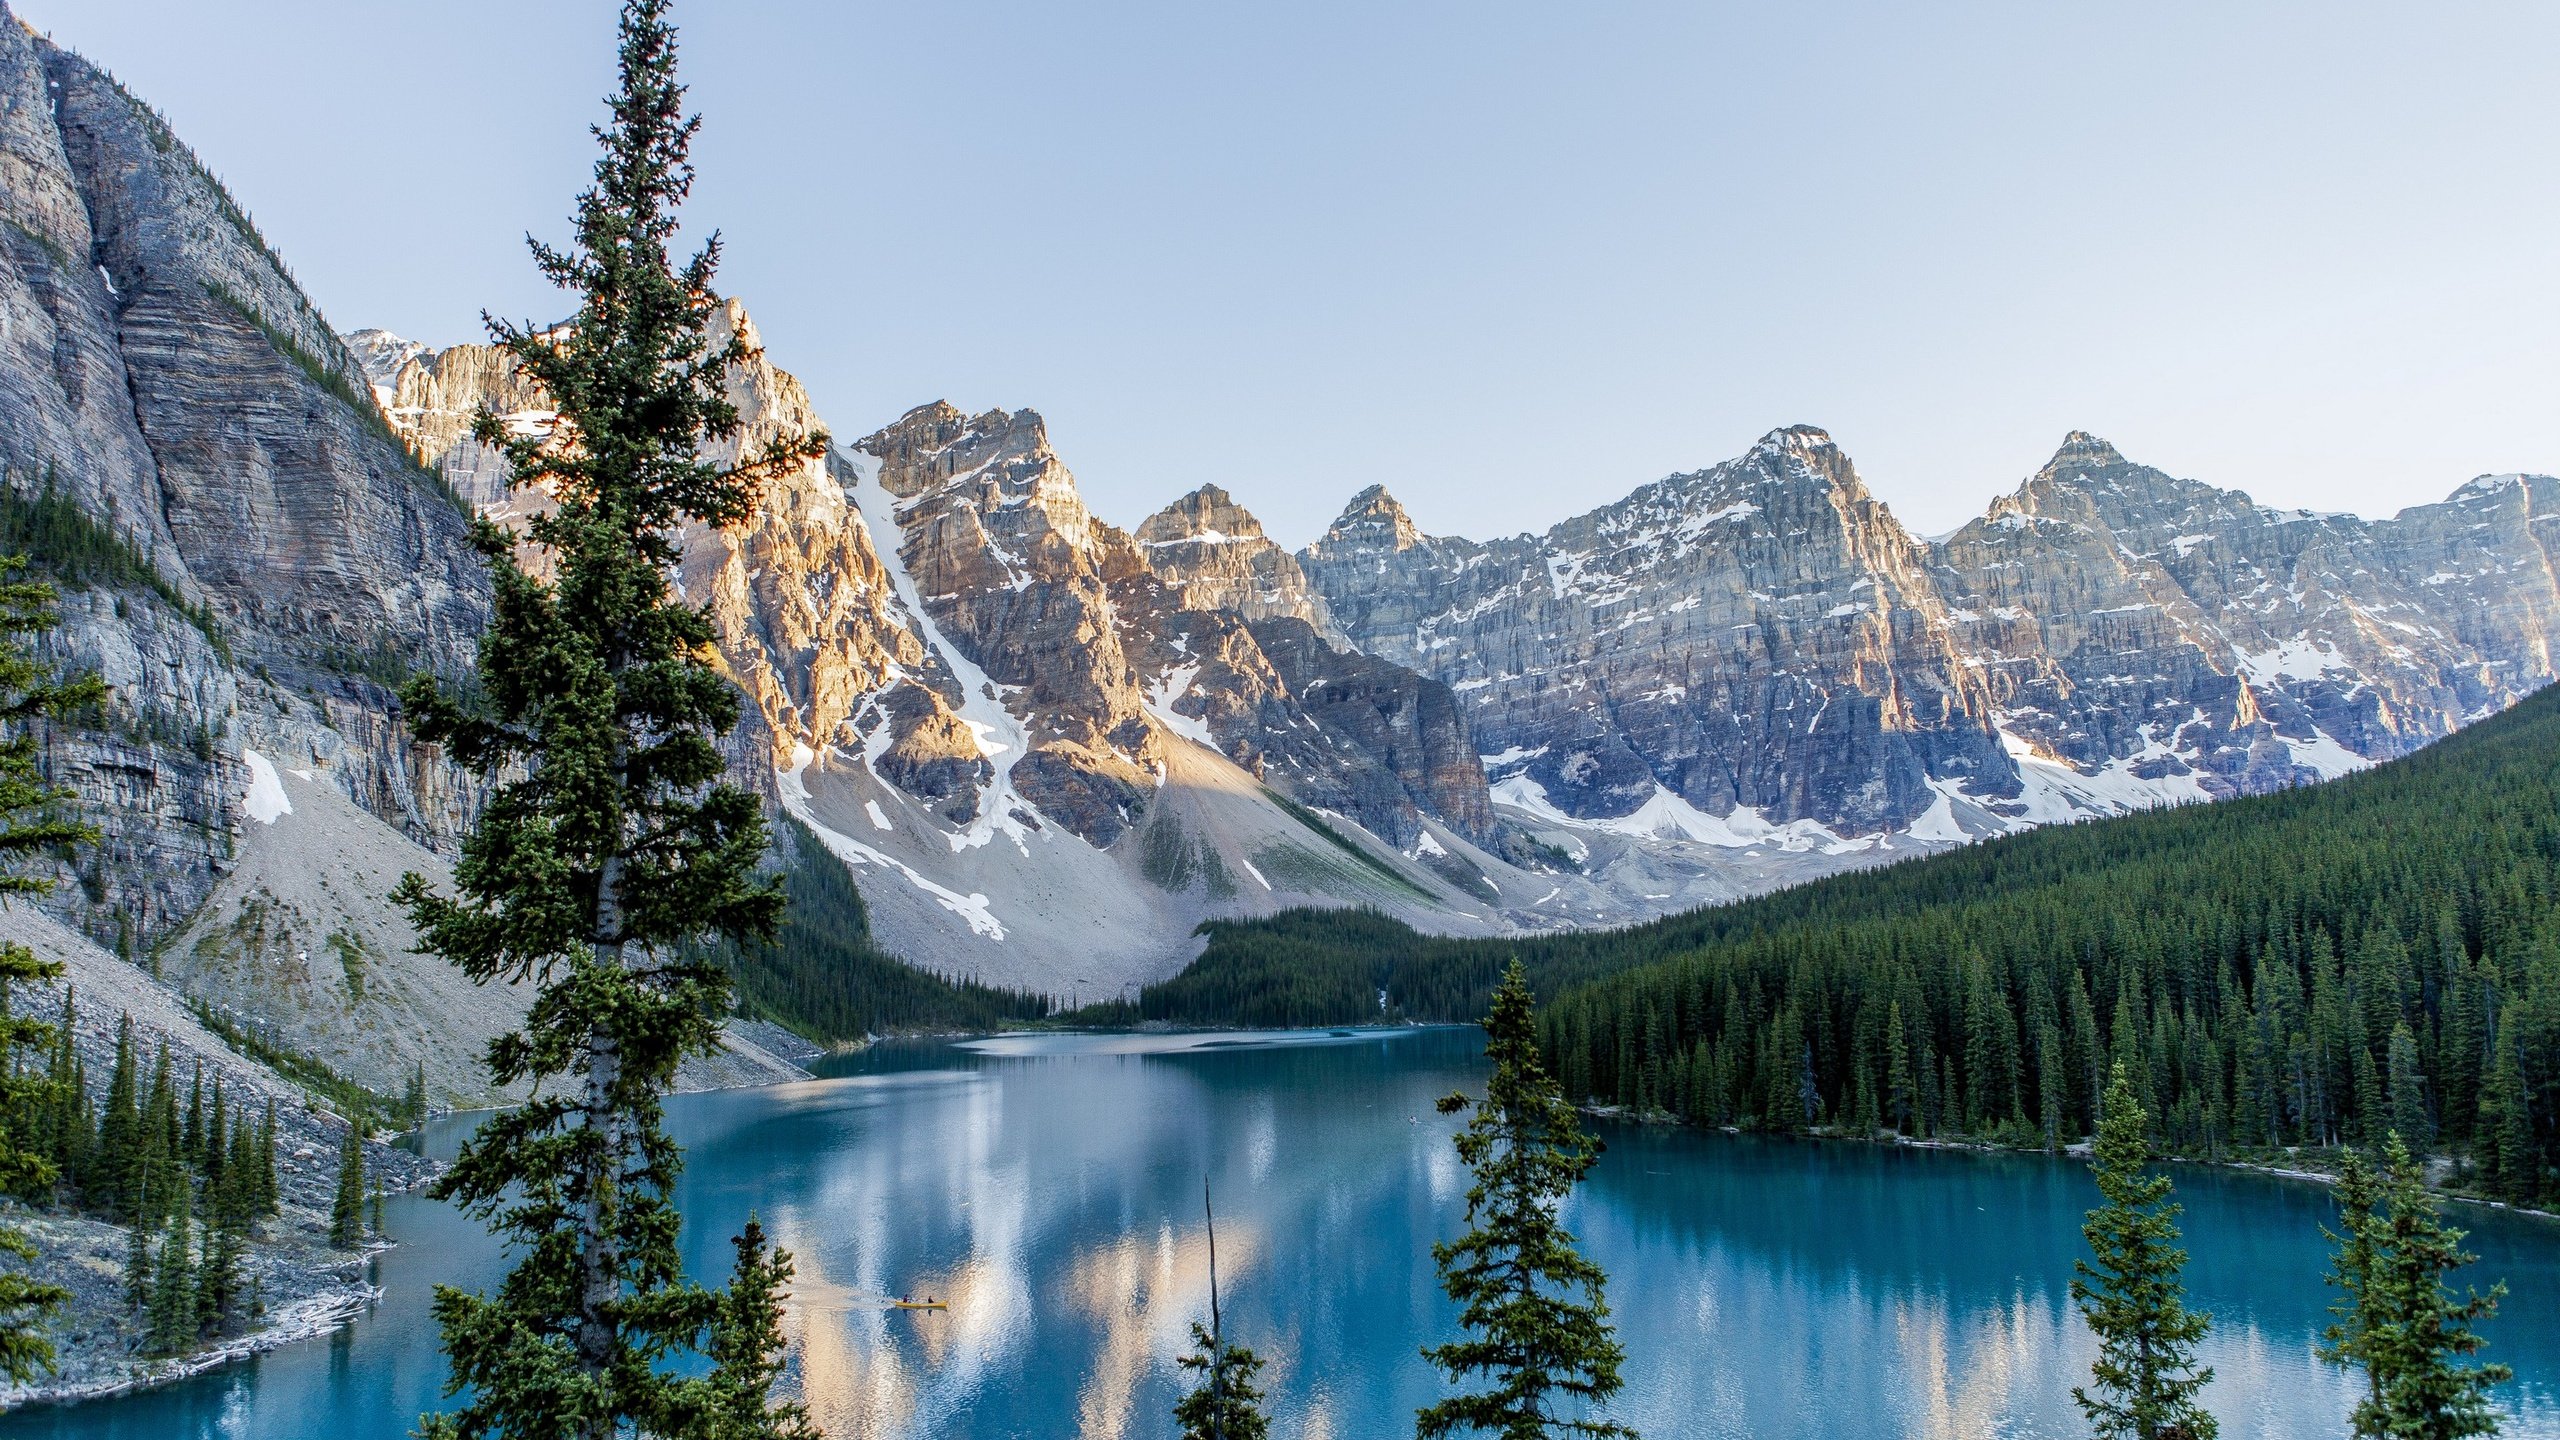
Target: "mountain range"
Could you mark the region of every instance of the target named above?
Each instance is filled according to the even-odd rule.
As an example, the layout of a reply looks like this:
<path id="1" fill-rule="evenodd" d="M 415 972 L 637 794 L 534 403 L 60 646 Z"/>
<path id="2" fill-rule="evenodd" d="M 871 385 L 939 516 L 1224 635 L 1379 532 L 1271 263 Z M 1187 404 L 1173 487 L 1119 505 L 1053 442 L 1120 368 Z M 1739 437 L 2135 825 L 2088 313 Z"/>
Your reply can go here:
<path id="1" fill-rule="evenodd" d="M 864 433 L 829 425 L 733 301 L 718 323 L 750 342 L 728 385 L 748 424 L 737 445 L 830 429 L 831 448 L 767 490 L 746 523 L 687 535 L 678 581 L 714 618 L 721 662 L 748 702 L 729 747 L 736 771 L 852 868 L 880 943 L 920 965 L 1071 998 L 1115 995 L 1181 967 L 1205 918 L 1360 904 L 1437 933 L 1486 935 L 1625 923 L 2029 826 L 2307 784 L 2400 754 L 2510 705 L 2553 677 L 2555 479 L 2487 476 L 2384 521 L 2283 509 L 2134 463 L 2086 433 L 1951 536 L 1912 536 L 1820 429 L 1781 427 L 1731 461 L 1649 482 L 1537 534 L 1481 540 L 1426 535 L 1383 488 L 1361 490 L 1317 542 L 1291 554 L 1224 490 L 1208 484 L 1125 530 L 1089 510 L 1036 412 L 926 404 Z M 467 825 L 479 792 L 402 726 L 399 680 L 467 670 L 490 590 L 464 537 L 470 515 L 520 516 L 547 503 L 467 433 L 482 407 L 529 431 L 555 419 L 498 350 L 334 330 L 209 170 L 150 108 L 82 58 L 0 23 L 0 455 L 12 534 L 48 537 L 66 593 L 55 658 L 99 669 L 116 692 L 104 723 L 50 736 L 54 768 L 102 817 L 108 837 L 50 902 L 63 920 L 219 1006 L 296 993 L 296 1042 L 404 1075 L 419 1031 L 452 1003 L 428 977 L 389 987 L 402 934 L 371 887 L 405 855 L 429 871 Z M 330 831 L 282 848 L 271 831 L 326 814 Z"/>

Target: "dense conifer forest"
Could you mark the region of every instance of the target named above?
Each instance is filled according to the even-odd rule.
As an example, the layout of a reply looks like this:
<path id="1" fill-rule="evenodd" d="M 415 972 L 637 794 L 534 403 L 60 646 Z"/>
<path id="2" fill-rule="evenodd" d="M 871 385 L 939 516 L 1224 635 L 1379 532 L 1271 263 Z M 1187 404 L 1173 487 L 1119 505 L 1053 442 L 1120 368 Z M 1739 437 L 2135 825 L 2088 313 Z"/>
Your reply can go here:
<path id="1" fill-rule="evenodd" d="M 777 826 L 776 847 L 783 855 L 787 908 L 780 932 L 772 944 L 726 950 L 739 1014 L 772 1021 L 821 1044 L 904 1030 L 986 1030 L 1047 1016 L 1053 1005 L 1044 997 L 920 971 L 884 953 L 872 942 L 865 905 L 848 870 L 799 822 L 786 819 Z"/>
<path id="2" fill-rule="evenodd" d="M 2121 1061 L 2173 1153 L 2214 1158 L 2274 1147 L 2380 1143 L 2387 1131 L 2467 1161 L 2475 1186 L 2520 1202 L 2560 1197 L 2560 694 L 2548 691 L 2413 756 L 2324 786 L 2029 833 L 1634 928 L 1513 943 L 1428 939 L 1376 914 L 1306 913 L 1208 927 L 1210 947 L 1185 973 L 1141 994 L 1140 1018 L 1259 1025 L 1474 1017 L 1506 956 L 1521 954 L 1546 998 L 1541 1032 L 1551 1063 L 1572 1095 L 1706 1124 L 2064 1143 L 2089 1134 L 2105 1075 Z"/>

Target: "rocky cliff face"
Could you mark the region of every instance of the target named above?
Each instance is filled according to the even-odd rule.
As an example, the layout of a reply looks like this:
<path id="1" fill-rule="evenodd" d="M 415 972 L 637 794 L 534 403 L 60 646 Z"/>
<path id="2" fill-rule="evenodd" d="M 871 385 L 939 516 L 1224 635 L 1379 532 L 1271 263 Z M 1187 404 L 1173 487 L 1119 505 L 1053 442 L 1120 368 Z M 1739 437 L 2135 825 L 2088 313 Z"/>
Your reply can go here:
<path id="1" fill-rule="evenodd" d="M 1973 524 L 1932 546 L 1907 535 L 1819 430 L 1777 430 L 1739 460 L 1661 481 L 1545 533 L 1486 543 L 1424 536 L 1384 491 L 1364 491 L 1300 561 L 1345 632 L 1364 649 L 1446 679 L 1464 699 L 1502 801 L 1547 820 L 1743 846 L 1793 840 L 1848 854 L 1900 833 L 1931 844 L 2033 823 L 2300 784 L 2404 752 L 2551 679 L 2550 480 L 2496 476 L 2385 522 L 2281 510 L 2129 462 L 2099 438 L 2074 432 L 2047 465 Z"/>
<path id="2" fill-rule="evenodd" d="M 1745 456 L 1709 470 L 1667 478 L 1546 533 L 1485 543 L 1424 537 L 1382 490 L 1358 496 L 1330 532 L 1301 558 L 1344 630 L 1364 649 L 1446 679 L 1464 700 L 1479 744 L 1494 763 L 1497 795 L 1577 820 L 1624 817 L 1652 808 L 1676 827 L 1706 817 L 1743 831 L 1800 821 L 1871 833 L 1925 810 L 1933 775 L 2003 776 L 1988 687 L 1959 652 L 1947 606 L 1930 579 L 1926 554 L 1870 495 L 1827 435 L 1801 427 L 1774 432 Z"/>
<path id="3" fill-rule="evenodd" d="M 1349 643 L 1333 625 L 1322 598 L 1309 583 L 1294 557 L 1268 538 L 1257 519 L 1217 485 L 1203 485 L 1142 522 L 1135 533 L 1152 569 L 1174 589 L 1179 604 L 1188 609 L 1230 612 L 1251 623 L 1283 618 L 1301 621 L 1338 646 Z"/>
<path id="4" fill-rule="evenodd" d="M 158 117 L 94 66 L 35 37 L 0 10 L 0 422 L 0 463 L 17 506 L 52 490 L 128 557 L 98 589 L 68 596 L 56 653 L 105 672 L 116 693 L 108 731 L 65 737 L 52 753 L 56 771 L 102 816 L 108 839 L 54 903 L 95 936 L 131 947 L 165 936 L 213 887 L 237 836 L 238 751 L 248 743 L 325 769 L 332 783 L 415 839 L 449 840 L 470 796 L 404 738 L 387 683 L 414 669 L 466 665 L 487 604 L 486 584 L 463 544 L 464 511 L 400 449 L 368 401 L 366 376 L 221 187 Z"/>
<path id="5" fill-rule="evenodd" d="M 2306 782 L 2403 752 L 2551 679 L 2560 480 L 2490 476 L 2384 522 L 2283 510 L 2134 464 L 2084 433 L 1972 525 L 1935 544 L 1909 536 L 1821 430 L 1783 428 L 1728 463 L 1665 478 L 1540 534 L 1480 541 L 1425 535 L 1383 489 L 1361 492 L 1319 543 L 1291 556 L 1225 491 L 1207 484 L 1126 531 L 1090 513 L 1036 413 L 927 405 L 778 479 L 742 524 L 686 535 L 677 581 L 713 618 L 721 661 L 748 701 L 728 747 L 738 770 L 862 875 L 880 936 L 920 962 L 1068 994 L 1103 993 L 1178 965 L 1199 919 L 1303 903 L 1370 903 L 1436 929 L 1487 932 L 1623 921 L 2025 825 Z M 206 996 L 250 996 L 299 975 L 309 1036 L 353 1065 L 382 1023 L 351 970 L 308 969 L 307 931 L 389 955 L 399 937 L 328 895 L 301 895 L 294 939 L 261 925 L 295 871 L 242 822 L 267 774 L 334 792 L 411 844 L 448 845 L 476 796 L 404 736 L 390 688 L 409 672 L 467 667 L 489 598 L 464 532 L 472 511 L 508 519 L 548 505 L 467 433 L 484 408 L 526 434 L 557 423 L 547 402 L 497 349 L 332 332 L 231 200 L 160 120 L 91 65 L 0 22 L 0 462 L 11 516 L 75 516 L 99 562 L 66 594 L 56 656 L 101 670 L 117 696 L 105 726 L 51 736 L 50 762 L 107 824 L 107 841 L 53 904 L 100 941 L 174 957 Z M 751 448 L 825 428 L 801 384 L 765 357 L 744 308 L 728 305 L 715 328 L 749 343 L 727 380 Z M 409 1010 L 459 1015 L 459 1000 L 419 989 Z"/>

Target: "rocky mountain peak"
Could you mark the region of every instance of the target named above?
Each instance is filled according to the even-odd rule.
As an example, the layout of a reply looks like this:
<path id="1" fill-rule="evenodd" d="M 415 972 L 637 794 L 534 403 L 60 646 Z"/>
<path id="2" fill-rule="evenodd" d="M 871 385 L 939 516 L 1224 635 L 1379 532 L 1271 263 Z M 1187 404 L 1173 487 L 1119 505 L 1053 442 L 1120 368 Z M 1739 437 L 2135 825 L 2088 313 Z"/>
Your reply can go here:
<path id="1" fill-rule="evenodd" d="M 1827 431 L 1812 425 L 1799 424 L 1777 428 L 1762 436 L 1736 465 L 1718 466 L 1697 474 L 1729 485 L 1749 473 L 1782 482 L 1810 480 L 1831 492 L 1837 501 L 1860 505 L 1871 500 L 1851 461 Z"/>
<path id="2" fill-rule="evenodd" d="M 1837 450 L 1836 443 L 1826 430 L 1813 425 L 1797 424 L 1776 428 L 1766 433 L 1755 443 L 1754 450 L 1771 451 L 1797 455 L 1809 455 L 1820 452 Z"/>
<path id="3" fill-rule="evenodd" d="M 1205 484 L 1163 508 L 1140 524 L 1135 533 L 1138 539 L 1152 548 L 1194 542 L 1211 544 L 1246 541 L 1269 542 L 1257 519 L 1216 484 Z"/>
<path id="4" fill-rule="evenodd" d="M 1135 533 L 1153 572 L 1175 589 L 1178 603 L 1188 609 L 1232 611 L 1251 623 L 1284 617 L 1301 619 L 1334 644 L 1347 646 L 1296 559 L 1268 538 L 1257 519 L 1220 487 L 1209 484 L 1192 491 L 1142 522 Z"/>
<path id="5" fill-rule="evenodd" d="M 881 460 L 883 483 L 902 499 L 994 466 L 1005 472 L 997 477 L 1015 479 L 1055 463 L 1048 447 L 1044 421 L 1038 412 L 990 410 L 971 416 L 948 402 L 939 400 L 913 408 L 892 424 L 856 442 L 854 447 Z"/>
<path id="6" fill-rule="evenodd" d="M 363 370 L 387 411 L 401 371 L 408 363 L 432 355 L 431 347 L 380 328 L 365 328 L 342 337 L 349 350 Z"/>
<path id="7" fill-rule="evenodd" d="M 1353 496 L 1326 534 L 1323 543 L 1329 546 L 1378 547 L 1401 551 L 1421 545 L 1425 538 L 1402 505 L 1381 485 L 1372 485 Z"/>
<path id="8" fill-rule="evenodd" d="M 2099 469 L 2122 466 L 2127 463 L 2124 456 L 2109 442 L 2088 432 L 2075 429 L 2067 434 L 2060 446 L 2044 468 L 2046 473 L 2060 474 L 2080 469 Z"/>

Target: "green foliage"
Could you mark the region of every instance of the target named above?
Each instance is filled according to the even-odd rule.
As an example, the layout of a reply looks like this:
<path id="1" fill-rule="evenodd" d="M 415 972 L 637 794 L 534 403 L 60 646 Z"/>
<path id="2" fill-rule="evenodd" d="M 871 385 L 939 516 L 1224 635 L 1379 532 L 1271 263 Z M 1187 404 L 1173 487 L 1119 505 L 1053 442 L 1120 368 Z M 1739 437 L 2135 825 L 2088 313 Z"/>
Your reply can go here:
<path id="1" fill-rule="evenodd" d="M 878 949 L 870 937 L 866 907 L 848 869 L 800 822 L 786 819 L 777 849 L 784 855 L 783 886 L 787 907 L 779 932 L 771 942 L 722 947 L 719 952 L 733 979 L 739 1014 L 780 1024 L 820 1045 L 910 1029 L 984 1030 L 1047 1017 L 1052 1005 L 1044 997 L 920 971 Z"/>
<path id="2" fill-rule="evenodd" d="M 361 1245 L 365 1239 L 364 1209 L 366 1187 L 362 1129 L 352 1121 L 346 1127 L 341 1140 L 329 1229 L 329 1242 L 333 1248 L 350 1249 Z"/>
<path id="3" fill-rule="evenodd" d="M 826 451 L 824 435 L 778 443 L 729 467 L 700 458 L 742 431 L 724 384 L 727 367 L 751 358 L 742 337 L 714 350 L 716 238 L 680 269 L 670 259 L 697 121 L 685 116 L 667 0 L 626 0 L 620 19 L 619 78 L 591 187 L 579 196 L 573 244 L 531 247 L 545 278 L 580 297 L 574 318 L 559 328 L 491 323 L 492 336 L 556 406 L 562 423 L 547 436 L 517 436 L 484 411 L 477 438 L 503 451 L 519 484 L 546 486 L 557 502 L 514 533 L 480 521 L 472 533 L 492 572 L 495 611 L 479 651 L 480 694 L 466 700 L 421 677 L 403 695 L 417 733 L 495 784 L 443 895 L 412 874 L 398 891 L 427 949 L 477 981 L 530 980 L 536 993 L 522 1027 L 493 1041 L 486 1056 L 493 1088 L 530 1083 L 534 1098 L 483 1123 L 432 1191 L 492 1227 L 510 1249 L 514 1269 L 492 1294 L 440 1287 L 435 1301 L 456 1407 L 426 1420 L 420 1433 L 443 1440 L 530 1434 L 586 1437 L 679 1431 L 733 1375 L 684 1376 L 678 1368 L 717 1317 L 718 1298 L 683 1277 L 672 1193 L 682 1156 L 663 1128 L 663 1097 L 683 1056 L 710 1051 L 732 998 L 716 945 L 770 941 L 784 910 L 781 891 L 755 878 L 768 843 L 759 801 L 727 782 L 717 741 L 736 721 L 737 693 L 706 659 L 715 637 L 708 617 L 670 589 L 684 527 L 729 525 L 751 514 L 759 485 Z M 518 565 L 519 543 L 547 555 L 541 576 Z"/>
<path id="4" fill-rule="evenodd" d="M 398 1124 L 405 1110 L 402 1104 L 343 1075 L 320 1060 L 238 1023 L 223 1011 L 193 999 L 188 1005 L 201 1023 L 237 1051 L 262 1064 L 306 1091 L 315 1102 L 370 1127 Z"/>
<path id="5" fill-rule="evenodd" d="M 2219 1425 L 2194 1397 L 2214 1377 L 2211 1368 L 2197 1368 L 2193 1351 L 2210 1330 L 2210 1317 L 2184 1308 L 2181 1274 L 2188 1255 L 2178 1244 L 2180 1207 L 2170 1201 L 2172 1181 L 2152 1170 L 2147 1120 L 2123 1065 L 2117 1065 L 2106 1093 L 2092 1169 L 2104 1202 L 2088 1212 L 2084 1232 L 2092 1257 L 2076 1262 L 2069 1293 L 2100 1344 L 2091 1387 L 2075 1387 L 2072 1393 L 2100 1440 L 2213 1440 Z"/>
<path id="6" fill-rule="evenodd" d="M 1425 900 L 1434 898 L 1429 893 L 1365 847 L 1348 838 L 1316 811 L 1265 786 L 1262 793 L 1303 826 L 1322 838 L 1372 877 L 1394 891 Z"/>
<path id="7" fill-rule="evenodd" d="M 1438 1102 L 1442 1113 L 1475 1112 L 1456 1138 L 1458 1156 L 1474 1175 L 1466 1205 L 1467 1234 L 1433 1246 L 1444 1290 L 1457 1305 L 1469 1337 L 1422 1352 L 1455 1385 L 1476 1378 L 1485 1388 L 1427 1406 L 1416 1415 L 1417 1440 L 1473 1431 L 1493 1432 L 1507 1440 L 1542 1440 L 1556 1435 L 1633 1436 L 1632 1430 L 1579 1413 L 1617 1393 L 1623 1353 L 1609 1324 L 1604 1272 L 1575 1249 L 1575 1238 L 1562 1224 L 1558 1211 L 1601 1151 L 1544 1068 L 1537 1049 L 1532 998 L 1524 971 L 1515 962 L 1497 988 L 1485 1023 L 1492 1073 L 1480 1102 L 1455 1093 Z"/>
<path id="8" fill-rule="evenodd" d="M 1264 1363 L 1252 1350 L 1225 1340 L 1195 1321 L 1192 1325 L 1193 1349 L 1176 1360 L 1181 1369 L 1197 1373 L 1199 1380 L 1177 1403 L 1173 1414 L 1180 1427 L 1181 1440 L 1266 1440 L 1269 1424 L 1260 1404 L 1262 1393 L 1252 1382 Z"/>
<path id="9" fill-rule="evenodd" d="M 2164 1152 L 2213 1159 L 2283 1146 L 2347 1144 L 2406 1122 L 2442 1150 L 2473 1155 L 2482 1188 L 2521 1203 L 2560 1201 L 2560 1085 L 2560 692 L 2547 691 L 2400 761 L 2313 788 L 2036 831 L 1627 929 L 1506 941 L 1422 937 L 1384 917 L 1313 911 L 1213 926 L 1201 959 L 1139 1000 L 1144 1016 L 1198 1023 L 1346 1023 L 1387 1013 L 1438 1021 L 1475 1013 L 1506 960 L 1521 958 L 1547 1003 L 1541 1041 L 1567 1094 L 1708 1124 L 1781 1129 L 1889 1127 L 1907 1134 L 1967 1134 L 2038 1146 L 2091 1133 L 2108 1070 L 2123 1060 Z"/>
<path id="10" fill-rule="evenodd" d="M 2336 1248 L 2327 1281 L 2342 1292 L 2320 1350 L 2323 1359 L 2363 1371 L 2367 1387 L 2353 1414 L 2353 1435 L 2401 1440 L 2450 1440 L 2497 1433 L 2501 1420 L 2486 1390 L 2513 1377 L 2506 1365 L 2458 1363 L 2486 1346 L 2471 1323 L 2494 1315 L 2504 1285 L 2456 1299 L 2443 1277 L 2477 1258 L 2459 1249 L 2463 1232 L 2444 1228 L 2421 1165 L 2395 1132 L 2384 1140 L 2385 1164 L 2380 1176 L 2351 1151 L 2336 1191 L 2341 1210 L 2339 1231 L 2324 1231 Z"/>
<path id="11" fill-rule="evenodd" d="M 53 587 L 23 578 L 24 557 L 0 559 L 0 898 L 49 892 L 52 881 L 23 873 L 24 862 L 38 854 L 96 841 L 97 829 L 67 812 L 73 794 L 45 778 L 35 726 L 96 703 L 105 691 L 94 674 L 65 679 L 30 655 L 22 637 L 44 633 L 55 624 Z M 14 1010 L 13 987 L 51 982 L 62 974 L 62 964 L 42 959 L 24 944 L 0 943 L 0 1190 L 26 1197 L 48 1196 L 61 1171 L 45 1140 L 64 1100 L 58 1074 L 39 1071 L 35 1058 L 61 1054 L 64 1031 Z M 11 1270 L 0 1274 L 0 1373 L 20 1384 L 52 1369 L 55 1351 L 41 1326 L 69 1294 L 64 1288 Z M 37 1259 L 36 1247 L 21 1231 L 0 1227 L 0 1252 L 27 1263 Z"/>
<path id="12" fill-rule="evenodd" d="M 200 1333 L 197 1311 L 196 1273 L 189 1208 L 180 1204 L 172 1212 L 153 1271 L 151 1296 L 146 1321 L 146 1348 L 159 1355 L 178 1355 L 192 1349 Z"/>
<path id="13" fill-rule="evenodd" d="M 143 550 L 60 491 L 49 467 L 41 485 L 30 489 L 17 477 L 0 475 L 0 551 L 21 552 L 38 572 L 67 587 L 145 588 L 198 629 L 228 664 L 233 657 L 210 608 L 190 601 L 157 568 Z"/>
<path id="14" fill-rule="evenodd" d="M 719 1297 L 705 1352 L 712 1363 L 708 1422 L 698 1433 L 710 1440 L 819 1440 L 820 1435 L 801 1403 L 775 1403 L 771 1391 L 783 1368 L 782 1300 L 795 1269 L 789 1253 L 769 1246 L 760 1222 L 751 1212 L 740 1234 L 732 1238 L 736 1258 L 729 1285 Z"/>
<path id="15" fill-rule="evenodd" d="M 1414 932 L 1374 910 L 1295 910 L 1266 921 L 1208 921 L 1196 931 L 1210 938 L 1202 957 L 1175 977 L 1143 988 L 1136 1005 L 1139 1019 L 1268 1027 L 1373 1023 L 1402 1017 L 1399 1008 L 1381 1009 L 1379 994 L 1396 984 L 1398 941 L 1414 939 Z"/>

